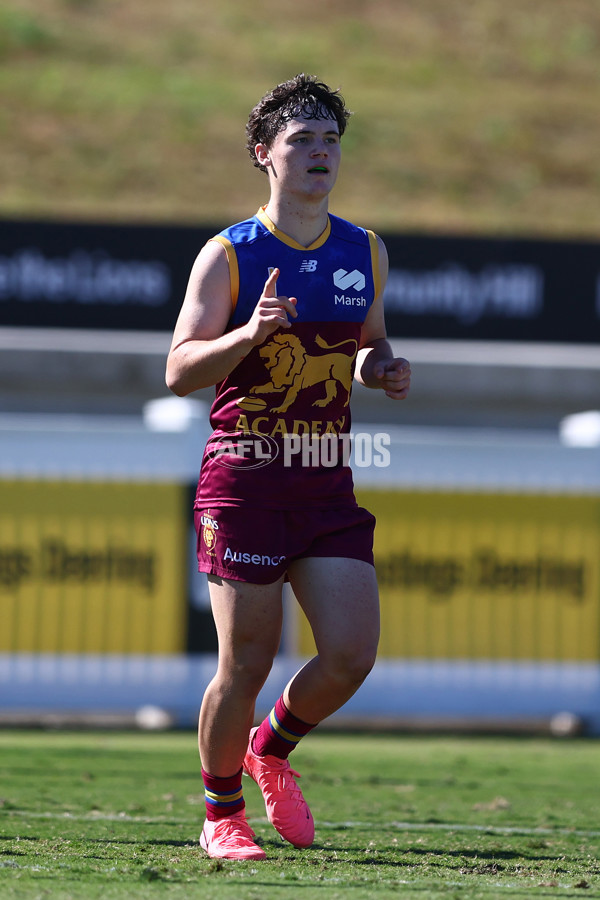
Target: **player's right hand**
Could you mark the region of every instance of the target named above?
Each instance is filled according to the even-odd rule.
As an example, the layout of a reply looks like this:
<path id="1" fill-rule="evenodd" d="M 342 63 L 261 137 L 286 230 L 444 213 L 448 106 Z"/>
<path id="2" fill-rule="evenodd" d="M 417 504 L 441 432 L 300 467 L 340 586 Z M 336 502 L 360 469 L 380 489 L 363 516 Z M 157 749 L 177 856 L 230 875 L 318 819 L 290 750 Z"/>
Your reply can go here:
<path id="1" fill-rule="evenodd" d="M 276 283 L 281 271 L 275 267 L 271 272 L 265 283 L 262 294 L 248 323 L 248 329 L 250 336 L 256 344 L 261 343 L 272 333 L 279 328 L 291 328 L 289 316 L 296 319 L 297 315 L 296 305 L 297 297 L 277 296 Z"/>

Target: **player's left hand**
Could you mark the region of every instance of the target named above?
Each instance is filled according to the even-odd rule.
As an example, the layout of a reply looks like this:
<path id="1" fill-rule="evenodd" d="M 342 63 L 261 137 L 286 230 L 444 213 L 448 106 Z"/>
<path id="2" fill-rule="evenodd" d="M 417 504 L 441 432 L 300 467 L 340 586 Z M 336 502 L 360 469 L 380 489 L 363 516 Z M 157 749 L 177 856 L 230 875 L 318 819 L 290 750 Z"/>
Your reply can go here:
<path id="1" fill-rule="evenodd" d="M 380 382 L 380 386 L 391 399 L 404 399 L 409 392 L 411 376 L 411 370 L 409 362 L 403 358 L 396 358 L 391 360 L 378 362 L 373 369 L 373 374 Z"/>

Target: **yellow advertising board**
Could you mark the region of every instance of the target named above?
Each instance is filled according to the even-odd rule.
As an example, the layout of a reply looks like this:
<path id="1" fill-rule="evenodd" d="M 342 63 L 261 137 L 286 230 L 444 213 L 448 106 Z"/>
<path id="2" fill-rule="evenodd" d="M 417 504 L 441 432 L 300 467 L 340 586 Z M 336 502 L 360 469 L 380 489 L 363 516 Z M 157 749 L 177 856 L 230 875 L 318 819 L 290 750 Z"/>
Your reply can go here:
<path id="1" fill-rule="evenodd" d="M 185 489 L 181 485 L 17 480 L 0 482 L 0 652 L 166 654 L 186 651 L 186 560 L 188 524 Z"/>
<path id="2" fill-rule="evenodd" d="M 600 497 L 461 493 L 359 490 L 358 501 L 376 515 L 375 553 L 382 610 L 380 657 L 424 659 L 590 661 L 600 660 Z M 309 654 L 313 645 L 305 621 L 301 623 L 300 651 Z"/>

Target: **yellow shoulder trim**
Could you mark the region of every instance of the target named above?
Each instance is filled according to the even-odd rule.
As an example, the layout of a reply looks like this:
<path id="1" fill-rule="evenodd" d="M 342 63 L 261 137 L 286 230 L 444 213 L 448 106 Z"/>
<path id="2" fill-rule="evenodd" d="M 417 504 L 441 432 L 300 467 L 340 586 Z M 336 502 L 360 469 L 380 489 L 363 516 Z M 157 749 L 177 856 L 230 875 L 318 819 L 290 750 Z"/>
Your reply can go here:
<path id="1" fill-rule="evenodd" d="M 381 284 L 379 264 L 379 248 L 377 238 L 374 232 L 370 230 L 367 230 L 370 246 L 373 277 L 375 292 L 374 300 L 378 297 L 381 291 Z"/>
<path id="2" fill-rule="evenodd" d="M 217 235 L 209 240 L 219 242 L 225 249 L 229 266 L 230 276 L 231 297 L 232 307 L 232 314 L 236 307 L 239 295 L 239 269 L 236 251 L 230 241 L 222 235 Z"/>

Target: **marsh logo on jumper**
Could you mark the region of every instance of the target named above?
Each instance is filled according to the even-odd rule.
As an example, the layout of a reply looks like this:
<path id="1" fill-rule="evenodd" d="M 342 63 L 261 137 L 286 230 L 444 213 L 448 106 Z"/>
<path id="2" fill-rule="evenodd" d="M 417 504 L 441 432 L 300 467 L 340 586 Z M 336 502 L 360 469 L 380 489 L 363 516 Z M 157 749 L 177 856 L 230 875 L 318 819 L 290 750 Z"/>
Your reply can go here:
<path id="1" fill-rule="evenodd" d="M 333 273 L 333 280 L 336 287 L 344 291 L 352 288 L 357 291 L 361 291 L 365 288 L 366 280 L 364 274 L 355 269 L 349 272 L 342 268 L 340 268 Z"/>
<path id="2" fill-rule="evenodd" d="M 274 413 L 285 413 L 292 405 L 301 391 L 319 385 L 323 385 L 324 395 L 315 400 L 312 405 L 321 408 L 328 406 L 337 396 L 340 389 L 344 398 L 344 406 L 348 406 L 352 382 L 352 367 L 358 348 L 357 341 L 352 338 L 330 345 L 318 334 L 314 342 L 320 349 L 331 351 L 343 346 L 347 352 L 309 354 L 297 335 L 286 333 L 276 335 L 260 349 L 259 354 L 269 374 L 269 380 L 265 384 L 253 386 L 248 395 L 237 402 L 243 410 L 269 410 Z M 278 394 L 275 404 L 270 404 L 262 395 Z"/>

